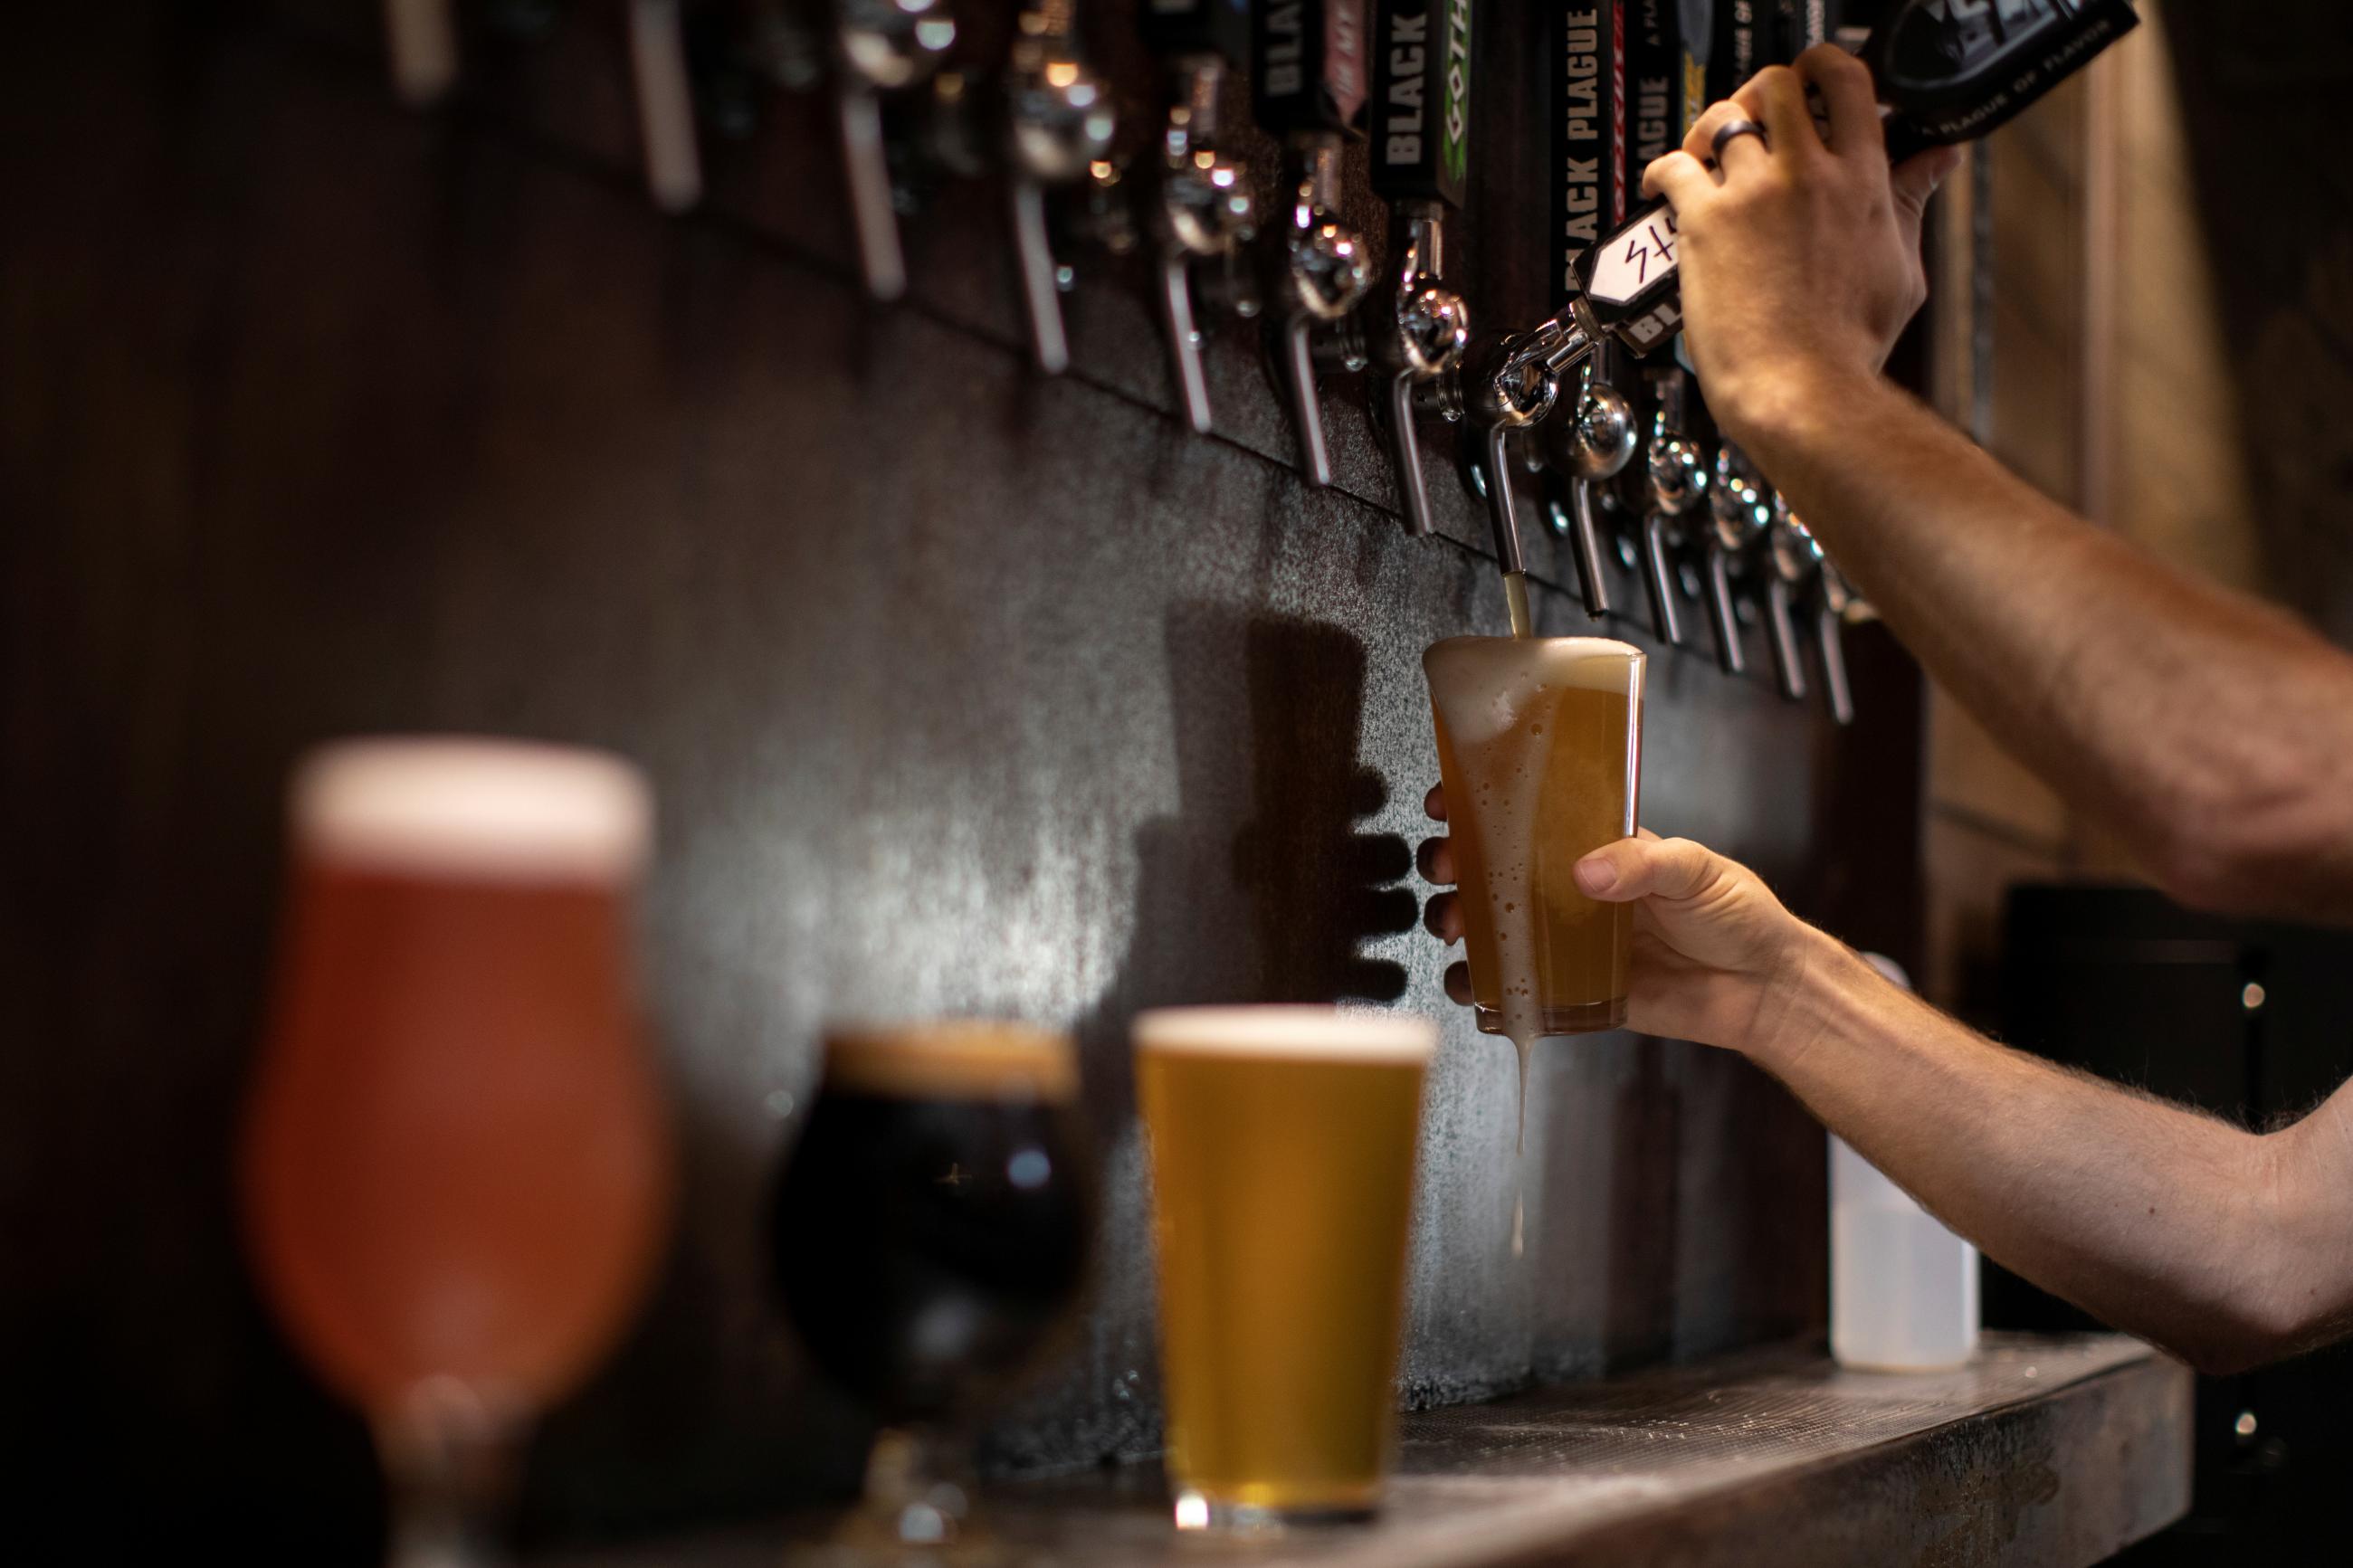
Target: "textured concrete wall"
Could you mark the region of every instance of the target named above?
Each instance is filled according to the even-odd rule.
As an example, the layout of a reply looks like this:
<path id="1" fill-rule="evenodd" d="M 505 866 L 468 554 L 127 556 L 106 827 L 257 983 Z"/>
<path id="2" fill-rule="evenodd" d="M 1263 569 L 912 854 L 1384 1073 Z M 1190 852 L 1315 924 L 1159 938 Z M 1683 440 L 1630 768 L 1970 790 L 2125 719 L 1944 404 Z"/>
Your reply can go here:
<path id="1" fill-rule="evenodd" d="M 96 1528 L 229 1535 L 253 1553 L 365 1557 L 375 1501 L 363 1434 L 290 1363 L 243 1281 L 225 1162 L 268 964 L 281 779 L 303 744 L 347 731 L 460 727 L 595 741 L 643 759 L 659 789 L 661 855 L 644 912 L 655 1018 L 684 1137 L 686 1191 L 672 1263 L 639 1331 L 596 1384 L 547 1425 L 530 1482 L 538 1526 L 575 1533 L 773 1504 L 845 1484 L 858 1467 L 858 1421 L 805 1373 L 768 1312 L 754 1229 L 764 1186 L 807 1101 L 821 1021 L 858 1014 L 998 1009 L 1078 1028 L 1110 1193 L 1101 1287 L 1077 1352 L 994 1439 L 1002 1461 L 1033 1466 L 1149 1453 L 1157 1442 L 1149 1269 L 1127 1087 L 1125 1018 L 1157 1002 L 1358 996 L 1442 1015 L 1418 1209 L 1406 1394 L 1433 1403 L 1806 1329 L 1821 1321 L 1820 1136 L 1778 1089 L 1728 1057 L 1620 1036 L 1541 1048 L 1525 1163 L 1514 1160 L 1511 1055 L 1444 1003 L 1408 861 L 1435 763 L 1417 658 L 1432 638 L 1503 623 L 1480 512 L 1439 476 L 1446 538 L 1405 539 L 1359 401 L 1332 409 L 1339 486 L 1303 491 L 1277 405 L 1247 340 L 1216 346 L 1219 436 L 1192 438 L 1168 416 L 1158 344 L 1134 275 L 1092 281 L 1074 304 L 1079 374 L 1046 384 L 1025 371 L 987 193 L 945 197 L 920 227 L 915 300 L 871 312 L 849 288 L 820 106 L 801 103 L 722 171 L 716 211 L 682 225 L 659 219 L 635 188 L 609 16 L 592 6 L 471 110 L 425 120 L 395 108 L 364 51 L 376 8 L 354 4 L 227 24 L 143 7 L 68 8 L 0 66 L 0 637 L 8 835 L 0 1064 L 0 1296 L 20 1430 L 42 1438 L 13 1477 L 109 1476 L 126 1497 Z M 1858 650 L 1863 725 L 1850 735 L 1694 653 L 1656 663 L 1644 816 L 1752 859 L 1807 909 L 1899 950 L 1909 921 L 1917 690 L 1900 658 Z M 1493 230 L 1533 256 L 1534 184 Z M 1583 630 L 1583 612 L 1548 585 L 1536 595 L 1545 630 Z M 1529 1184 L 1530 1257 L 1510 1255 L 1513 1197 Z"/>

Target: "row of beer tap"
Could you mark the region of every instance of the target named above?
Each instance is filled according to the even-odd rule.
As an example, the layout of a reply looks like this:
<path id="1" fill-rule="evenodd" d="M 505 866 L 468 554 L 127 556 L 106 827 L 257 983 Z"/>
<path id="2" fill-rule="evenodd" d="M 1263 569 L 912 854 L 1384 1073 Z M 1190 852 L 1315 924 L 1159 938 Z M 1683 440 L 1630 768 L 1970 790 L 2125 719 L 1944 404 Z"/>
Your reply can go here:
<path id="1" fill-rule="evenodd" d="M 1554 268 L 1569 300 L 1552 319 L 1523 331 L 1473 331 L 1469 305 L 1446 279 L 1447 233 L 1469 197 L 1473 0 L 1137 0 L 1134 23 L 1167 82 L 1155 149 L 1123 157 L 1115 93 L 1082 47 L 1076 0 L 1020 0 L 1001 69 L 973 71 L 952 0 L 625 0 L 647 180 L 656 204 L 681 212 L 702 198 L 705 138 L 749 127 L 760 94 L 831 90 L 856 253 L 867 292 L 887 302 L 906 290 L 900 224 L 924 183 L 1001 172 L 1033 363 L 1050 375 L 1071 363 L 1061 306 L 1086 248 L 1124 255 L 1148 244 L 1174 392 L 1193 431 L 1213 429 L 1204 342 L 1221 320 L 1257 320 L 1290 412 L 1305 483 L 1331 482 L 1320 386 L 1333 374 L 1370 374 L 1368 405 L 1388 447 L 1407 528 L 1419 537 L 1436 530 L 1420 440 L 1425 424 L 1457 426 L 1460 477 L 1484 501 L 1503 570 L 1523 572 L 1522 489 L 1539 495 L 1542 523 L 1570 556 L 1586 608 L 1595 618 L 1625 616 L 1631 584 L 1658 640 L 1688 647 L 1699 619 L 1725 673 L 1746 672 L 1748 629 L 1759 623 L 1780 691 L 1804 700 L 1811 665 L 1838 722 L 1852 719 L 1840 627 L 1868 614 L 1811 534 L 1730 441 L 1711 438 L 1703 399 L 1669 348 L 1674 309 L 1618 308 L 1591 275 L 1596 243 L 1616 236 L 1641 167 L 1704 102 L 1706 44 L 1677 37 L 1695 7 L 1650 0 L 1639 6 L 1554 9 L 1525 52 L 1551 61 L 1552 168 L 1568 172 L 1553 200 Z M 438 99 L 459 77 L 464 0 L 385 0 L 395 87 L 414 103 Z M 1247 72 L 1252 119 L 1285 150 L 1273 202 L 1262 202 L 1219 123 L 1228 77 Z M 1343 148 L 1366 140 L 1371 188 L 1394 215 L 1386 281 L 1341 210 Z M 1740 74 L 1810 40 L 1756 27 Z M 1672 260 L 1672 217 L 1662 215 L 1627 250 Z M 470 0 L 543 26 L 559 0 Z M 1726 18 L 1770 11 L 1769 0 L 1730 0 Z"/>

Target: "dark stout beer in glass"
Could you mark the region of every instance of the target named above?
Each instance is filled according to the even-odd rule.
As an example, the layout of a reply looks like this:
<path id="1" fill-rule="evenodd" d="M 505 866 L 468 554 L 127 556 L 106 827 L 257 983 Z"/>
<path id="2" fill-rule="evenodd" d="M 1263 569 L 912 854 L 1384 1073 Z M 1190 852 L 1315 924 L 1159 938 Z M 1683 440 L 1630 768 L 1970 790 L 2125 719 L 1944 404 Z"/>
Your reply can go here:
<path id="1" fill-rule="evenodd" d="M 973 1022 L 836 1030 L 828 1037 L 822 1089 L 777 1187 L 769 1226 L 773 1270 L 786 1314 L 818 1370 L 872 1408 L 886 1428 L 870 1465 L 867 1509 L 844 1530 L 845 1553 L 867 1549 L 881 1561 L 896 1544 L 933 1545 L 978 1560 L 987 1555 L 986 1538 L 963 1513 L 970 1488 L 960 1449 L 973 1422 L 1039 1361 L 1071 1318 L 1083 1285 L 1093 1228 L 1093 1181 L 1076 1121 L 1076 1058 L 1068 1037 L 1012 1024 Z"/>

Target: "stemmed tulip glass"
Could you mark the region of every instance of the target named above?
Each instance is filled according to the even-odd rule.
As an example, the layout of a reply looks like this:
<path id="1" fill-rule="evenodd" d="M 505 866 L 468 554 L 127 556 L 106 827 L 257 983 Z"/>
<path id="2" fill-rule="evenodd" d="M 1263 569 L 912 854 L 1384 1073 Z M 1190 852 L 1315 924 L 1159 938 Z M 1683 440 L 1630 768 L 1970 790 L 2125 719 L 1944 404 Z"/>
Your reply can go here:
<path id="1" fill-rule="evenodd" d="M 770 1228 L 772 1258 L 784 1307 L 816 1367 L 872 1410 L 883 1428 L 870 1457 L 864 1501 L 831 1542 L 801 1556 L 806 1563 L 976 1568 L 1006 1562 L 1008 1552 L 976 1510 L 968 1449 L 973 1430 L 1021 1377 L 1036 1370 L 1071 1321 L 1084 1282 L 1094 1223 L 1095 1190 L 1077 1118 L 1075 1050 L 1068 1037 L 1007 1022 L 938 1022 L 833 1031 L 828 1038 L 824 1080 L 807 1123 L 779 1179 Z"/>
<path id="2" fill-rule="evenodd" d="M 533 1417 L 582 1382 L 622 1332 L 654 1268 L 665 1233 L 671 1182 L 668 1122 L 640 1032 L 628 904 L 649 847 L 649 793 L 636 769 L 604 752 L 490 740 L 375 738 L 329 745 L 302 763 L 292 787 L 290 875 L 269 1028 L 245 1126 L 241 1189 L 252 1263 L 285 1331 L 313 1370 L 369 1419 L 391 1489 L 394 1562 L 405 1568 L 495 1563 L 520 1446 Z"/>

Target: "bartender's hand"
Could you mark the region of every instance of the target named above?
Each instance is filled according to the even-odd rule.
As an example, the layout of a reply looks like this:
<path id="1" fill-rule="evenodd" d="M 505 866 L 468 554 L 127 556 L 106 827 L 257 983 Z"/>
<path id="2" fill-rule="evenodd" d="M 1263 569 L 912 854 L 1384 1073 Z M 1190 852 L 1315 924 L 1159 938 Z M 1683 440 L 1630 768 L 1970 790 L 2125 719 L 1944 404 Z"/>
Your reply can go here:
<path id="1" fill-rule="evenodd" d="M 1831 397 L 1854 376 L 1876 377 L 1901 331 L 1926 298 L 1920 231 L 1924 204 L 1961 157 L 1957 149 L 1932 149 L 1891 171 L 1870 70 L 1835 45 L 1810 47 L 1790 67 L 1769 67 L 1699 118 L 1683 146 L 1651 163 L 1644 192 L 1667 198 L 1677 215 L 1686 342 L 1715 416 L 1736 437 L 1791 399 Z M 1720 169 L 1712 161 L 1717 130 L 1736 118 L 1763 124 L 1766 138 L 1743 135 L 1725 143 Z M 1830 119 L 1828 145 L 1814 123 L 1806 95 L 1809 83 L 1818 89 Z"/>
<path id="2" fill-rule="evenodd" d="M 1798 991 L 1828 939 L 1789 913 L 1754 872 L 1687 839 L 1662 839 L 1645 829 L 1638 837 L 1609 845 L 1584 858 L 1575 869 L 1579 887 L 1596 900 L 1636 905 L 1627 1022 L 1635 1031 L 1754 1052 L 1788 1019 Z M 1464 932 L 1459 893 L 1446 890 L 1430 898 L 1424 918 L 1427 928 L 1450 946 Z M 1417 861 L 1425 879 L 1450 888 L 1458 877 L 1450 841 L 1441 836 L 1423 842 Z M 1467 1006 L 1472 999 L 1466 963 L 1456 962 L 1444 980 L 1450 998 Z M 1443 786 L 1430 790 L 1424 807 L 1433 820 L 1446 820 Z"/>

